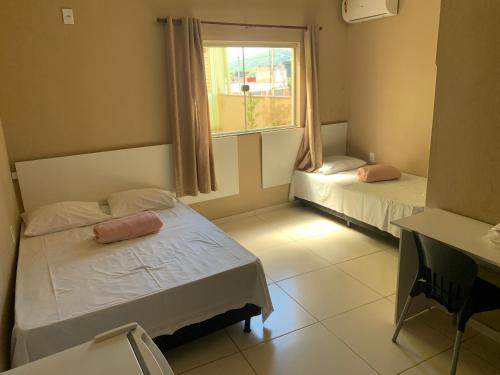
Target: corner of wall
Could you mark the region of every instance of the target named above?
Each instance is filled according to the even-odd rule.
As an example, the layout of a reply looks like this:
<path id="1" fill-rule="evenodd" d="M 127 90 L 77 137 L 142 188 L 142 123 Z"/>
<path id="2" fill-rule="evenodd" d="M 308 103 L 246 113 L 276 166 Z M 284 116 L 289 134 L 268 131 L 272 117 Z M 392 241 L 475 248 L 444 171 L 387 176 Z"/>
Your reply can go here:
<path id="1" fill-rule="evenodd" d="M 377 162 L 392 164 L 406 172 L 422 176 L 427 176 L 434 103 L 436 76 L 436 53 L 440 8 L 440 0 L 435 0 L 423 2 L 418 0 L 400 0 L 400 8 L 397 16 L 378 19 L 348 25 L 347 36 L 347 73 L 346 104 L 349 125 L 348 150 L 351 155 L 367 159 L 370 152 L 375 153 Z"/>
<path id="2" fill-rule="evenodd" d="M 13 322 L 14 294 L 15 272 L 17 256 L 17 243 L 19 227 L 19 213 L 17 201 L 11 176 L 8 156 L 2 126 L 0 121 L 0 206 L 4 208 L 0 212 L 0 370 L 5 370 L 9 368 L 10 339 Z"/>

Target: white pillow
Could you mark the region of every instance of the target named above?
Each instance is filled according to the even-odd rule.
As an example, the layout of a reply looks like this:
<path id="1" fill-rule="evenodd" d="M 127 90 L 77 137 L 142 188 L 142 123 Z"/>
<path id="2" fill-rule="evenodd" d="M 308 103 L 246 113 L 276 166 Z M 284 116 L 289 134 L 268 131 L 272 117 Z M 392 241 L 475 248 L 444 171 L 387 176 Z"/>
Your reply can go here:
<path id="1" fill-rule="evenodd" d="M 147 210 L 155 209 L 155 210 L 172 208 L 175 204 L 175 199 L 173 193 L 165 190 L 152 188 L 147 188 L 143 189 L 134 189 L 110 194 L 108 198 L 108 203 L 112 217 L 121 217 Z"/>
<path id="2" fill-rule="evenodd" d="M 358 168 L 363 166 L 367 164 L 366 162 L 360 159 L 348 156 L 342 155 L 332 155 L 334 156 L 329 156 L 324 159 L 322 167 L 317 172 L 326 175 L 333 174 Z"/>
<path id="3" fill-rule="evenodd" d="M 97 202 L 74 202 L 68 201 L 66 202 L 60 202 L 43 206 L 28 212 L 26 212 L 21 215 L 25 224 L 24 236 L 34 236 L 90 225 L 111 219 L 111 217 L 103 212 L 100 208 Z"/>

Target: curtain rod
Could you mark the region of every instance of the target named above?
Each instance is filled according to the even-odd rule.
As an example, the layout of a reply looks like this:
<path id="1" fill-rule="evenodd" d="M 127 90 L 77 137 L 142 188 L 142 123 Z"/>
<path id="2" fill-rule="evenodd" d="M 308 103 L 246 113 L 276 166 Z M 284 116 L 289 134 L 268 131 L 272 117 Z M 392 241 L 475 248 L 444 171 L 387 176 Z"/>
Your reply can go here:
<path id="1" fill-rule="evenodd" d="M 229 26 L 254 27 L 267 28 L 274 28 L 291 29 L 295 29 L 306 30 L 308 26 L 287 25 L 265 24 L 258 24 L 236 23 L 229 22 L 209 21 L 201 21 L 202 24 L 216 25 Z M 166 23 L 168 22 L 167 18 L 157 18 L 157 22 L 162 23 Z M 174 21 L 179 21 L 182 19 L 174 19 Z M 318 28 L 321 30 L 324 28 L 320 27 Z"/>

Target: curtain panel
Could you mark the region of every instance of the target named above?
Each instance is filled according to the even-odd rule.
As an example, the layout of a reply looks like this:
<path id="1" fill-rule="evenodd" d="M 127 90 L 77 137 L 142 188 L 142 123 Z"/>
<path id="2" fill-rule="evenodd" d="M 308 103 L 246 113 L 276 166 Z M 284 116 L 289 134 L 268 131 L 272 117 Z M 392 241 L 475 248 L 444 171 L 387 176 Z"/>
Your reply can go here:
<path id="1" fill-rule="evenodd" d="M 297 157 L 296 164 L 296 168 L 303 171 L 312 172 L 320 168 L 323 163 L 321 131 L 321 126 L 319 114 L 319 94 L 318 71 L 318 51 L 319 27 L 309 25 L 303 36 L 303 61 L 305 80 L 305 107 L 304 111 L 305 117 L 304 124 L 304 135 Z"/>
<path id="2" fill-rule="evenodd" d="M 214 160 L 210 122 L 201 30 L 201 24 L 198 19 L 186 18 L 179 20 L 168 17 L 165 27 L 169 107 L 170 121 L 172 128 L 176 190 L 177 196 L 181 197 L 186 195 L 195 196 L 201 193 L 209 193 L 217 189 L 214 166 Z"/>

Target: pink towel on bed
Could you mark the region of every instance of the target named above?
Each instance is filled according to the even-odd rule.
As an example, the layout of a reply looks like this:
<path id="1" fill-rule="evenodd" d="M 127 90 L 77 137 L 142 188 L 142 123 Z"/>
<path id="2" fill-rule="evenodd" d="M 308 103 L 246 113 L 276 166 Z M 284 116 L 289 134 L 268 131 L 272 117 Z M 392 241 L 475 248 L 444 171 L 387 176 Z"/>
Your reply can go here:
<path id="1" fill-rule="evenodd" d="M 93 229 L 94 231 L 96 242 L 104 244 L 135 238 L 149 234 L 158 232 L 163 224 L 162 220 L 157 213 L 150 211 L 145 211 L 132 215 L 112 220 L 95 225 Z"/>
<path id="2" fill-rule="evenodd" d="M 401 176 L 401 172 L 396 168 L 390 165 L 378 164 L 380 165 L 374 165 L 366 166 L 359 168 L 357 172 L 359 180 L 363 182 L 373 182 L 390 180 L 399 179 Z"/>

